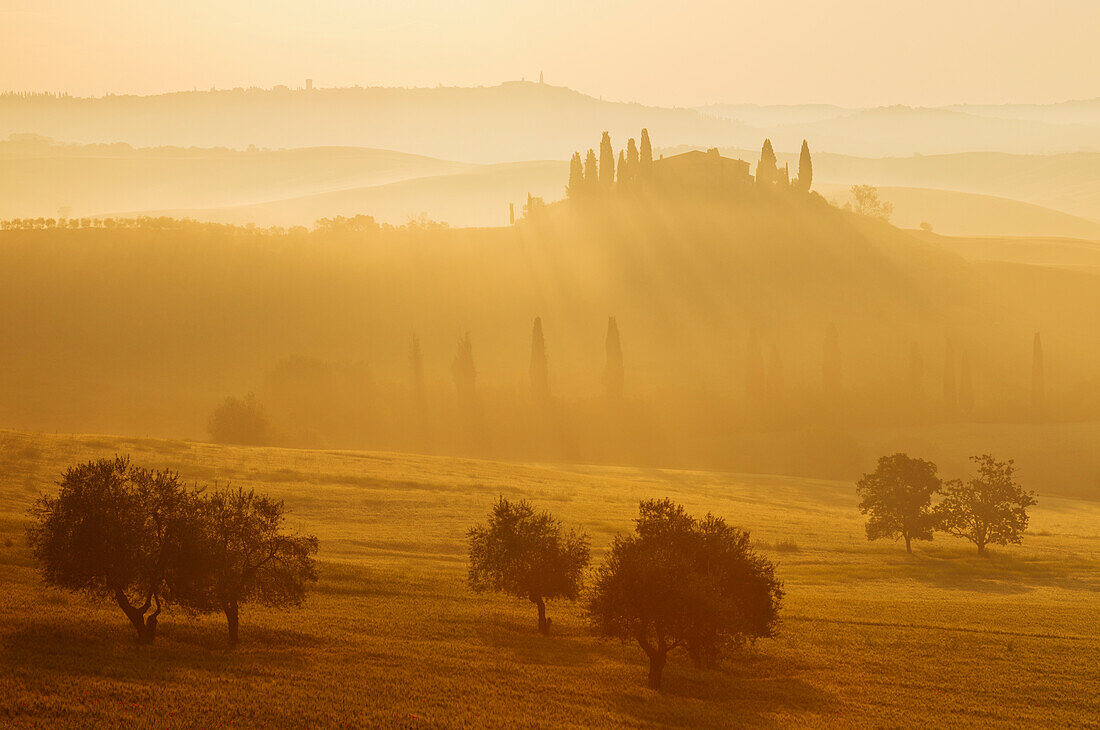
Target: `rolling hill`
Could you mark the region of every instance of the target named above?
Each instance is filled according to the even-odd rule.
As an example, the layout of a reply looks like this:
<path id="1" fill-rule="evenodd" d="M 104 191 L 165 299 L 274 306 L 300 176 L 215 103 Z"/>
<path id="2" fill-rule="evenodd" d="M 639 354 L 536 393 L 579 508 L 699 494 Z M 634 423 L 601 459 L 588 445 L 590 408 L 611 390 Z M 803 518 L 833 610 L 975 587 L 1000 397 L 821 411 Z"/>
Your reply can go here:
<path id="1" fill-rule="evenodd" d="M 999 197 L 954 191 L 904 187 L 878 187 L 879 197 L 895 206 L 890 221 L 902 228 L 915 229 L 925 222 L 930 223 L 935 231 L 955 236 L 1028 237 L 1045 236 L 1100 241 L 1100 222 L 1081 218 L 1040 206 Z M 852 201 L 847 185 L 822 183 L 815 186 L 817 190 L 828 198 L 841 204 Z"/>
<path id="2" fill-rule="evenodd" d="M 1099 505 L 1041 494 L 1022 546 L 993 549 L 989 558 L 978 558 L 967 543 L 941 535 L 915 545 L 912 557 L 890 542 L 867 543 L 852 483 L 714 472 L 506 463 L 388 453 L 239 448 L 189 442 L 0 431 L 0 614 L 0 717 L 17 727 L 42 722 L 91 728 L 129 726 L 494 727 L 767 727 L 1043 725 L 1086 726 L 1100 713 L 1093 687 L 1100 679 L 1100 637 L 1094 617 L 1100 607 Z M 226 651 L 223 621 L 170 610 L 161 616 L 155 645 L 137 648 L 118 608 L 43 585 L 22 539 L 27 507 L 69 463 L 127 452 L 142 466 L 176 468 L 187 482 L 223 480 L 285 500 L 293 526 L 320 537 L 320 581 L 299 610 L 277 610 L 249 604 L 242 609 L 241 645 Z M 669 496 L 697 516 L 710 511 L 749 531 L 755 548 L 777 563 L 785 594 L 778 635 L 735 652 L 714 670 L 695 670 L 681 652 L 671 654 L 661 695 L 644 689 L 644 656 L 635 644 L 594 639 L 579 605 L 552 601 L 553 636 L 538 635 L 529 602 L 472 592 L 465 584 L 465 534 L 500 496 L 528 500 L 590 535 L 597 565 L 615 533 L 630 531 L 639 499 Z"/>
<path id="3" fill-rule="evenodd" d="M 0 135 L 32 133 L 75 142 L 125 142 L 136 146 L 273 147 L 356 146 L 386 149 L 453 160 L 487 163 L 564 158 L 591 145 L 592 130 L 608 130 L 618 144 L 647 126 L 656 144 L 757 148 L 766 135 L 781 149 L 796 151 L 803 139 L 813 140 L 815 150 L 866 156 L 954 153 L 972 151 L 1042 154 L 1100 150 L 1100 126 L 1088 122 L 1056 123 L 1034 119 L 1006 118 L 950 109 L 894 107 L 838 111 L 827 106 L 781 108 L 767 107 L 666 108 L 602 100 L 562 87 L 526 82 L 508 82 L 490 87 L 288 89 L 284 87 L 180 92 L 153 96 L 113 96 L 86 98 L 11 94 L 0 96 Z M 728 117 L 737 112 L 753 123 Z"/>

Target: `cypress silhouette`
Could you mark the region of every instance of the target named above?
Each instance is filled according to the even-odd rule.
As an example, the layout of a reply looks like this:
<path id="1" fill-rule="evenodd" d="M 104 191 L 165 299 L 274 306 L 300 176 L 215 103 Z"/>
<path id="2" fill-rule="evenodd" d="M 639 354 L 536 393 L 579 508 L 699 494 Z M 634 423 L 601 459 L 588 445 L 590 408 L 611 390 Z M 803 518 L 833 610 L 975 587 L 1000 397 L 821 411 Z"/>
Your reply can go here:
<path id="1" fill-rule="evenodd" d="M 765 369 L 762 351 L 754 328 L 750 332 L 745 361 L 746 395 L 751 403 L 759 403 L 765 395 Z"/>
<path id="2" fill-rule="evenodd" d="M 465 333 L 458 341 L 455 355 L 452 364 L 452 373 L 456 388 L 460 419 L 463 429 L 461 436 L 467 448 L 479 446 L 479 416 L 476 392 L 476 372 L 472 352 L 472 343 L 469 333 Z"/>
<path id="3" fill-rule="evenodd" d="M 606 350 L 606 360 L 604 378 L 605 391 L 609 402 L 616 403 L 622 400 L 624 386 L 624 369 L 620 335 L 615 317 L 609 317 L 605 344 Z"/>
<path id="4" fill-rule="evenodd" d="M 766 391 L 769 403 L 772 408 L 781 408 L 784 397 L 784 386 L 781 360 L 777 346 L 772 345 L 770 351 L 767 374 L 766 387 Z"/>
<path id="5" fill-rule="evenodd" d="M 838 332 L 834 323 L 830 323 L 827 329 L 824 343 L 822 372 L 823 380 L 823 389 L 828 398 L 839 398 L 842 390 L 842 371 Z"/>
<path id="6" fill-rule="evenodd" d="M 628 184 L 633 184 L 636 180 L 638 176 L 639 162 L 639 152 L 634 138 L 630 138 L 627 143 L 626 158 L 627 169 L 628 173 L 626 177 Z"/>
<path id="7" fill-rule="evenodd" d="M 959 407 L 962 414 L 968 416 L 972 414 L 974 409 L 974 397 L 971 368 L 968 354 L 964 351 L 960 356 L 959 372 L 960 376 L 959 385 Z"/>
<path id="8" fill-rule="evenodd" d="M 582 196 L 585 190 L 585 176 L 584 165 L 579 152 L 575 152 L 571 159 L 568 185 L 566 190 L 568 197 L 574 199 Z"/>
<path id="9" fill-rule="evenodd" d="M 772 146 L 770 139 L 765 139 L 762 148 L 760 158 L 757 164 L 756 173 L 756 182 L 759 184 L 774 184 L 778 178 L 777 159 Z"/>
<path id="10" fill-rule="evenodd" d="M 536 404 L 543 407 L 549 399 L 548 364 L 541 318 L 537 316 L 534 320 L 532 335 L 530 363 L 529 371 L 532 394 Z"/>
<path id="11" fill-rule="evenodd" d="M 804 192 L 809 192 L 812 185 L 812 178 L 813 174 L 812 167 L 812 162 L 807 141 L 803 140 L 800 154 L 797 184 L 798 189 Z"/>
<path id="12" fill-rule="evenodd" d="M 952 340 L 947 338 L 945 348 L 944 378 L 943 382 L 944 404 L 949 413 L 953 413 L 957 409 L 958 400 L 956 374 L 956 368 L 954 348 Z"/>
<path id="13" fill-rule="evenodd" d="M 916 397 L 922 396 L 924 391 L 924 364 L 922 355 L 918 343 L 913 342 L 910 349 L 909 368 L 909 375 L 910 387 L 912 395 Z"/>
<path id="14" fill-rule="evenodd" d="M 427 448 L 429 444 L 427 420 L 427 409 L 423 370 L 423 357 L 419 337 L 414 333 L 410 339 L 409 355 L 410 373 L 414 399 L 417 436 L 422 448 Z"/>
<path id="15" fill-rule="evenodd" d="M 641 132 L 640 145 L 640 154 L 638 170 L 638 176 L 640 179 L 647 180 L 652 176 L 653 156 L 649 133 L 647 128 L 643 128 Z"/>
<path id="16" fill-rule="evenodd" d="M 621 149 L 618 156 L 617 169 L 617 181 L 619 189 L 625 189 L 629 184 L 629 171 L 625 156 L 625 152 Z"/>
<path id="17" fill-rule="evenodd" d="M 585 159 L 584 172 L 585 186 L 586 192 L 590 194 L 599 189 L 598 168 L 598 163 L 594 150 L 589 149 Z"/>
<path id="18" fill-rule="evenodd" d="M 1038 419 L 1043 416 L 1045 405 L 1045 392 L 1044 359 L 1040 332 L 1035 332 L 1033 340 L 1032 389 L 1031 399 L 1033 416 Z"/>
<path id="19" fill-rule="evenodd" d="M 610 191 L 613 185 L 615 177 L 615 157 L 610 138 L 609 133 L 605 131 L 602 136 L 600 144 L 599 167 L 599 180 L 602 190 L 606 191 Z"/>

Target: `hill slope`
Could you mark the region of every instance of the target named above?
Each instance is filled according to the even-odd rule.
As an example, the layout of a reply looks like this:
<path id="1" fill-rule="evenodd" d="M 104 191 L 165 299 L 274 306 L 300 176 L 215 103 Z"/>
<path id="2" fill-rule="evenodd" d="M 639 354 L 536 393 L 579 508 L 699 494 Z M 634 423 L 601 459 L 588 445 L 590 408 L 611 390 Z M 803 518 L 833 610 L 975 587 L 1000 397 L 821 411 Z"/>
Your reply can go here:
<path id="1" fill-rule="evenodd" d="M 890 202 L 894 207 L 890 220 L 899 227 L 914 229 L 924 222 L 930 223 L 936 231 L 949 235 L 971 235 L 1033 237 L 1040 236 L 1100 240 L 1100 222 L 1081 218 L 1040 206 L 999 197 L 954 191 L 906 187 L 878 187 L 880 199 Z M 829 199 L 839 203 L 852 202 L 848 185 L 821 183 L 814 187 Z"/>
<path id="2" fill-rule="evenodd" d="M 911 558 L 896 543 L 867 543 L 851 483 L 701 472 L 510 464 L 381 453 L 228 448 L 196 443 L 0 432 L 0 537 L 13 541 L 0 549 L 0 613 L 0 716 L 20 727 L 47 716 L 54 725 L 113 728 L 120 725 L 411 726 L 653 727 L 1083 725 L 1098 715 L 1100 636 L 1093 618 L 1100 607 L 1097 504 L 1040 497 L 1022 547 L 997 549 L 981 560 L 968 545 L 947 537 L 915 545 Z M 320 582 L 301 610 L 275 611 L 250 605 L 242 609 L 241 646 L 224 651 L 224 623 L 211 616 L 191 622 L 175 610 L 161 617 L 156 645 L 137 651 L 119 609 L 42 586 L 22 542 L 23 511 L 68 463 L 129 452 L 140 465 L 176 467 L 186 480 L 226 480 L 285 500 L 295 526 L 320 536 Z M 597 562 L 615 533 L 629 530 L 640 499 L 669 496 L 696 514 L 711 511 L 750 531 L 757 547 L 777 562 L 785 593 L 779 636 L 738 652 L 716 670 L 696 671 L 682 654 L 671 654 L 662 695 L 644 689 L 644 656 L 636 645 L 593 639 L 578 607 L 552 601 L 553 637 L 538 636 L 528 602 L 471 593 L 465 585 L 465 534 L 499 496 L 528 499 L 591 535 Z"/>

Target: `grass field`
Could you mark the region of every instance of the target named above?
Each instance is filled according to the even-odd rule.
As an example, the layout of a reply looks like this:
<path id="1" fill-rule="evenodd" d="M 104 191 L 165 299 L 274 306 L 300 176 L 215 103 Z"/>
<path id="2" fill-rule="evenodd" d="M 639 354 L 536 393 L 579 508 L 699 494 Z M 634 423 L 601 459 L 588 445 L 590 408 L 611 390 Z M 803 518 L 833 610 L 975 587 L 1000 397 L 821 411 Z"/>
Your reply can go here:
<path id="1" fill-rule="evenodd" d="M 970 545 L 945 536 L 918 545 L 910 558 L 898 544 L 866 542 L 851 483 L 719 473 L 517 464 L 394 454 L 235 448 L 184 442 L 0 432 L 0 725 L 20 727 L 495 726 L 966 726 L 983 725 L 1098 726 L 1100 703 L 1100 503 L 1040 496 L 1024 544 L 979 559 Z M 188 479 L 256 487 L 286 500 L 294 521 L 321 538 L 321 580 L 302 611 L 244 610 L 241 647 L 226 649 L 223 624 L 213 617 L 191 620 L 177 611 L 164 618 L 156 644 L 138 647 L 119 609 L 42 586 L 30 563 L 23 536 L 25 510 L 69 462 L 128 452 L 138 464 L 175 467 Z M 644 656 L 637 646 L 591 638 L 578 608 L 561 602 L 549 605 L 556 635 L 540 637 L 530 603 L 472 594 L 465 586 L 464 533 L 500 495 L 527 499 L 591 533 L 597 561 L 615 533 L 629 529 L 640 498 L 670 496 L 698 514 L 710 510 L 747 529 L 776 561 L 787 592 L 778 639 L 761 641 L 717 670 L 696 671 L 683 655 L 670 661 L 661 695 L 645 689 Z"/>

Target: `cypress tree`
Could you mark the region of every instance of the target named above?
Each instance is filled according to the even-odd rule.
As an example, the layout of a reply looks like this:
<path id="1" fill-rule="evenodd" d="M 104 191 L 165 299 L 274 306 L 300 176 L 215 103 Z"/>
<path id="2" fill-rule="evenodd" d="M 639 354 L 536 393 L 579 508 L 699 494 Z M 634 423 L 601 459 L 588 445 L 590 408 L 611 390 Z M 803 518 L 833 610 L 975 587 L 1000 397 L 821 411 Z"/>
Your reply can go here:
<path id="1" fill-rule="evenodd" d="M 409 359 L 413 392 L 415 407 L 416 425 L 421 448 L 427 450 L 429 446 L 429 438 L 427 420 L 427 411 L 426 396 L 424 384 L 422 351 L 418 335 L 412 334 L 409 350 Z"/>
<path id="2" fill-rule="evenodd" d="M 615 159 L 609 133 L 605 131 L 602 136 L 600 144 L 599 167 L 599 180 L 601 188 L 605 191 L 611 191 L 615 177 Z"/>
<path id="3" fill-rule="evenodd" d="M 625 189 L 629 184 L 629 170 L 624 151 L 620 149 L 617 166 L 617 181 L 620 189 Z"/>
<path id="4" fill-rule="evenodd" d="M 799 161 L 798 177 L 797 181 L 799 189 L 804 192 L 809 192 L 811 188 L 813 172 L 812 169 L 812 162 L 807 141 L 803 139 Z"/>
<path id="5" fill-rule="evenodd" d="M 778 177 L 777 159 L 773 150 L 772 144 L 769 139 L 765 139 L 762 147 L 761 154 L 756 170 L 756 182 L 759 184 L 774 184 Z"/>
<path id="6" fill-rule="evenodd" d="M 543 405 L 549 400 L 548 364 L 542 325 L 541 317 L 535 317 L 532 334 L 530 364 L 530 378 L 532 393 L 537 404 Z"/>
<path id="7" fill-rule="evenodd" d="M 773 345 L 770 351 L 768 366 L 766 385 L 766 391 L 770 406 L 773 408 L 778 408 L 782 405 L 784 394 L 784 387 L 781 360 L 777 346 Z"/>
<path id="8" fill-rule="evenodd" d="M 604 379 L 605 390 L 608 400 L 613 403 L 621 401 L 623 393 L 624 373 L 623 359 L 620 336 L 615 317 L 609 317 L 605 346 L 606 350 L 606 359 Z"/>
<path id="9" fill-rule="evenodd" d="M 566 190 L 568 198 L 575 199 L 581 197 L 585 188 L 585 175 L 583 163 L 579 152 L 575 152 L 571 159 L 568 185 Z"/>
<path id="10" fill-rule="evenodd" d="M 974 407 L 974 398 L 972 376 L 968 354 L 964 351 L 960 356 L 960 361 L 959 404 L 961 413 L 968 416 L 972 414 Z"/>
<path id="11" fill-rule="evenodd" d="M 586 190 L 590 193 L 594 192 L 599 188 L 598 169 L 598 162 L 594 151 L 590 148 L 587 153 L 585 161 L 585 169 L 584 174 Z"/>
<path id="12" fill-rule="evenodd" d="M 841 357 L 838 332 L 834 323 L 830 323 L 827 329 L 823 352 L 823 387 L 827 396 L 831 398 L 839 397 L 842 387 Z"/>
<path id="13" fill-rule="evenodd" d="M 919 346 L 916 342 L 912 342 L 910 350 L 909 375 L 911 392 L 916 397 L 923 395 L 924 375 L 924 365 L 923 360 Z"/>
<path id="14" fill-rule="evenodd" d="M 763 357 L 756 331 L 754 328 L 750 333 L 746 354 L 745 371 L 746 383 L 746 393 L 751 403 L 758 403 L 762 400 L 765 390 L 765 374 Z"/>
<path id="15" fill-rule="evenodd" d="M 1033 339 L 1032 393 L 1032 410 L 1035 418 L 1042 418 L 1045 402 L 1044 357 L 1040 333 L 1036 332 Z"/>
<path id="16" fill-rule="evenodd" d="M 649 134 L 647 128 L 643 128 L 641 132 L 640 153 L 638 172 L 639 179 L 647 180 L 652 176 L 653 156 Z"/>
<path id="17" fill-rule="evenodd" d="M 958 400 L 956 378 L 956 366 L 953 342 L 948 337 L 945 347 L 944 381 L 944 400 L 945 406 L 949 412 L 953 412 L 957 408 Z"/>
<path id="18" fill-rule="evenodd" d="M 626 180 L 627 185 L 633 185 L 638 178 L 638 145 L 634 142 L 634 137 L 630 137 L 626 144 L 626 166 L 627 174 L 624 176 L 620 174 L 619 177 Z"/>

